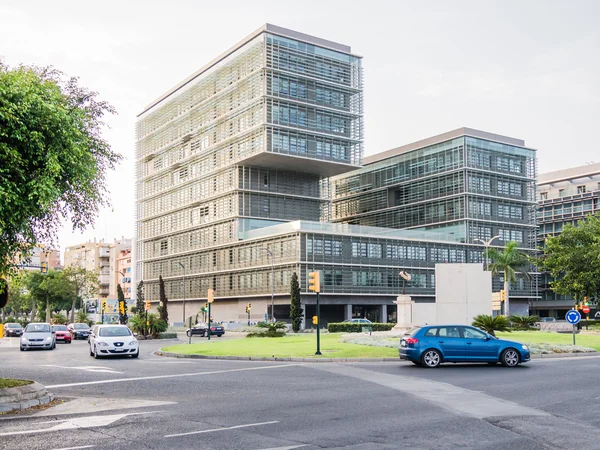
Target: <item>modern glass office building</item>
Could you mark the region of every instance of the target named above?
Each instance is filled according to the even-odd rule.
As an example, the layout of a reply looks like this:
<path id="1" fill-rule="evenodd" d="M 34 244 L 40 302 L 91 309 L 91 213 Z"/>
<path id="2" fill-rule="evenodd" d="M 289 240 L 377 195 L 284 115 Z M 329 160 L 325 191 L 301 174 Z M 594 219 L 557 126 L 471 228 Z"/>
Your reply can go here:
<path id="1" fill-rule="evenodd" d="M 492 245 L 502 246 L 506 241 L 517 240 L 525 250 L 535 245 L 535 151 L 525 147 L 523 141 L 464 128 L 366 158 L 363 165 L 363 95 L 361 58 L 352 53 L 350 47 L 267 24 L 152 103 L 139 116 L 137 126 L 137 278 L 144 281 L 146 299 L 158 302 L 158 277 L 165 279 L 171 321 L 181 321 L 184 296 L 188 315 L 196 313 L 206 299 L 208 288 L 215 289 L 214 319 L 246 321 L 245 305 L 252 303 L 251 321 L 262 320 L 273 301 L 275 318 L 289 319 L 290 280 L 294 271 L 299 277 L 306 316 L 313 315 L 315 297 L 308 291 L 307 272 L 322 271 L 322 313 L 324 322 L 364 316 L 376 321 L 396 320 L 393 304 L 402 287 L 398 271 L 407 270 L 414 276 L 405 289 L 416 301 L 435 302 L 435 263 L 483 262 L 483 245 L 478 241 L 500 236 Z M 537 294 L 535 283 L 519 283 L 511 289 L 512 308 L 524 313 Z M 495 291 L 501 289 L 501 279 L 494 280 Z"/>
<path id="2" fill-rule="evenodd" d="M 590 214 L 596 214 L 600 212 L 600 163 L 594 163 L 547 173 L 539 175 L 537 191 L 538 195 L 537 217 L 538 225 L 538 247 L 543 248 L 546 237 L 560 235 L 565 224 L 576 225 L 578 221 Z M 554 317 L 563 318 L 567 311 L 572 308 L 575 300 L 571 297 L 554 293 L 551 289 L 550 283 L 553 279 L 545 272 L 541 275 L 540 286 L 541 298 L 533 304 L 533 312 L 543 317 Z"/>

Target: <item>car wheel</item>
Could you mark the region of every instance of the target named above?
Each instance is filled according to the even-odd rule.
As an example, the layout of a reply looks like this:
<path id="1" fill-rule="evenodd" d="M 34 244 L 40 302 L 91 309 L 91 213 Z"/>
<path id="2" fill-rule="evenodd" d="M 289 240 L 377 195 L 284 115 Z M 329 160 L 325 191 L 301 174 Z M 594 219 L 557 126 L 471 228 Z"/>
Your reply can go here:
<path id="1" fill-rule="evenodd" d="M 132 358 L 138 358 L 139 356 L 139 349 L 138 352 L 135 354 L 131 355 Z"/>
<path id="2" fill-rule="evenodd" d="M 91 345 L 89 345 L 89 354 L 90 356 L 94 356 L 94 352 L 92 350 Z"/>
<path id="3" fill-rule="evenodd" d="M 100 356 L 97 352 L 96 346 L 94 346 L 93 353 L 95 359 L 99 359 L 100 357 Z"/>
<path id="4" fill-rule="evenodd" d="M 518 351 L 512 348 L 504 350 L 501 356 L 500 361 L 504 367 L 514 367 L 518 365 L 520 361 L 520 357 Z"/>
<path id="5" fill-rule="evenodd" d="M 222 334 L 217 334 L 217 337 L 222 337 Z"/>
<path id="6" fill-rule="evenodd" d="M 421 363 L 426 367 L 430 368 L 434 368 L 439 366 L 441 362 L 441 356 L 440 352 L 434 349 L 429 349 L 424 352 L 421 359 Z"/>
<path id="7" fill-rule="evenodd" d="M 189 329 L 186 333 L 187 337 L 191 337 L 191 332 Z"/>
<path id="8" fill-rule="evenodd" d="M 20 346 L 20 351 L 25 351 L 24 347 Z"/>

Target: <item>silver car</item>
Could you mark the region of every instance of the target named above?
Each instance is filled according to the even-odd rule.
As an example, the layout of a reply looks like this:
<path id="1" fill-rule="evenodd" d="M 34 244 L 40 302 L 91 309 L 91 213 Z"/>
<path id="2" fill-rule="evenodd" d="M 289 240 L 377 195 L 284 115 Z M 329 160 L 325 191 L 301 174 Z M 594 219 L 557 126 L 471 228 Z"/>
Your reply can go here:
<path id="1" fill-rule="evenodd" d="M 50 323 L 29 323 L 26 327 L 21 337 L 20 346 L 20 350 L 24 351 L 28 349 L 38 348 L 51 350 L 56 347 L 56 341 L 55 334 Z"/>

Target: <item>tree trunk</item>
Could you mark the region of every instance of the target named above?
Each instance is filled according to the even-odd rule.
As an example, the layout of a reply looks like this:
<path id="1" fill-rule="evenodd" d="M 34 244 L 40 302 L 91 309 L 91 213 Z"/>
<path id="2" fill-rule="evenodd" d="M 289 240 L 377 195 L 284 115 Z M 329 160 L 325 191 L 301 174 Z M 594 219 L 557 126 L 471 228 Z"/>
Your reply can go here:
<path id="1" fill-rule="evenodd" d="M 509 317 L 510 314 L 509 309 L 509 283 L 506 279 L 506 275 L 505 273 L 504 287 L 506 299 L 505 302 L 505 316 L 508 317 Z"/>
<path id="2" fill-rule="evenodd" d="M 31 315 L 30 322 L 34 322 L 36 311 L 36 303 L 35 299 L 32 300 L 32 304 Z"/>
<path id="3" fill-rule="evenodd" d="M 51 317 L 50 306 L 48 297 L 46 295 L 46 322 L 50 323 L 51 319 Z"/>
<path id="4" fill-rule="evenodd" d="M 75 322 L 74 318 L 74 314 L 76 303 L 77 297 L 75 296 L 72 301 L 71 309 L 70 314 L 70 322 L 68 323 L 73 323 Z"/>

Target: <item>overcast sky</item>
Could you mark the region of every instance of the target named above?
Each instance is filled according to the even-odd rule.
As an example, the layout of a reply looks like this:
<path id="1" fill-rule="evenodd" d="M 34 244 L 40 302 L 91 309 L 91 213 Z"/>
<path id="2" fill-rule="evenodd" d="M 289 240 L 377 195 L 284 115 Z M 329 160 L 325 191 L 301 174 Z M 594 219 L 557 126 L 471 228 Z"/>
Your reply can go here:
<path id="1" fill-rule="evenodd" d="M 119 115 L 108 119 L 111 127 L 105 134 L 113 149 L 126 157 L 118 170 L 109 177 L 112 206 L 96 220 L 96 228 L 73 234 L 68 225 L 59 235 L 60 249 L 94 238 L 109 240 L 134 236 L 134 127 L 136 116 L 149 102 L 267 22 L 352 46 L 352 51 L 364 57 L 365 85 L 365 155 L 375 153 L 464 126 L 524 139 L 527 146 L 538 149 L 538 173 L 600 161 L 597 133 L 600 127 L 600 0 L 436 1 L 270 1 L 233 0 L 223 1 L 66 1 L 0 0 L 0 57 L 11 67 L 19 64 L 52 65 L 71 76 L 80 76 L 81 84 L 93 90 L 116 107 Z"/>

